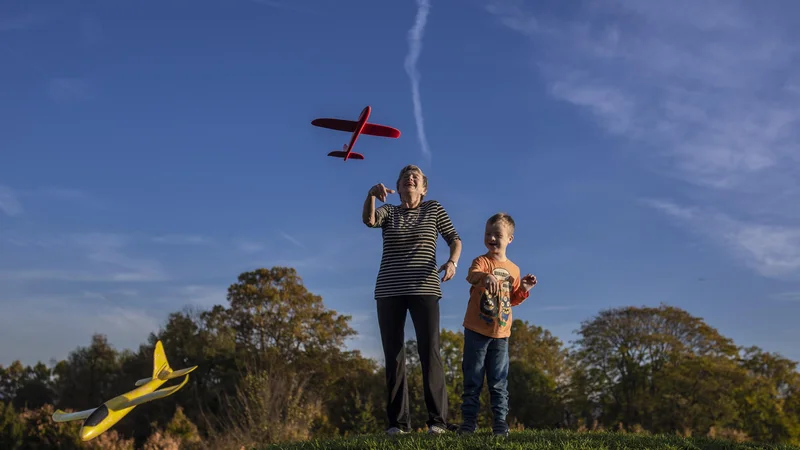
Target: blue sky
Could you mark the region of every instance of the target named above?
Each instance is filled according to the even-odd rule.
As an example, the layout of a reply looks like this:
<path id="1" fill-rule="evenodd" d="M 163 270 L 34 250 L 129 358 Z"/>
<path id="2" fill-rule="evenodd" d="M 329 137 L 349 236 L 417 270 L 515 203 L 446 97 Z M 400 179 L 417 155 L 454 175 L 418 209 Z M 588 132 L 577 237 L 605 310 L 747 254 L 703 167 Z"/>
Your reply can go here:
<path id="1" fill-rule="evenodd" d="M 401 166 L 418 163 L 430 178 L 429 196 L 444 204 L 465 243 L 457 277 L 443 286 L 442 326 L 459 330 L 468 298 L 466 267 L 481 252 L 485 218 L 498 211 L 510 212 L 519 225 L 508 255 L 526 272 L 537 274 L 540 284 L 513 316 L 544 326 L 568 342 L 581 322 L 607 307 L 668 303 L 688 310 L 743 345 L 758 345 L 799 361 L 800 318 L 800 140 L 800 72 L 795 2 L 679 1 L 677 5 L 633 0 L 594 1 L 431 0 L 428 9 L 412 1 L 237 0 L 149 2 L 31 2 L 16 0 L 0 5 L 0 364 L 62 358 L 97 332 L 105 333 L 117 348 L 135 347 L 171 313 L 188 305 L 203 307 L 225 303 L 225 290 L 241 271 L 277 265 L 295 266 L 310 290 L 323 296 L 327 306 L 351 315 L 360 336 L 349 345 L 381 357 L 372 291 L 380 257 L 380 232 L 362 226 L 359 213 L 366 192 L 374 183 L 394 184 Z M 404 134 L 397 140 L 362 137 L 356 147 L 367 159 L 345 163 L 325 155 L 347 141 L 347 134 L 311 127 L 314 117 L 355 118 L 367 103 L 373 107 L 371 121 L 399 128 Z M 410 74 L 417 74 L 420 116 L 416 116 Z M 446 261 L 447 248 L 441 240 L 441 262 Z M 424 123 L 424 146 L 416 124 Z"/>

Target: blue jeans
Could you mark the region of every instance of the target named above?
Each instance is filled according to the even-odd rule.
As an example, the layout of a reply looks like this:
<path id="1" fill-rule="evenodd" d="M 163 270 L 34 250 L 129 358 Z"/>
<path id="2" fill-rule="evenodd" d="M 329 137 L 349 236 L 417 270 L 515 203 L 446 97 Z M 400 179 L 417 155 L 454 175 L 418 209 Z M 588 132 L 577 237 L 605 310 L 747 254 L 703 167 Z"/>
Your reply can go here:
<path id="1" fill-rule="evenodd" d="M 465 328 L 464 333 L 464 352 L 462 366 L 464 387 L 462 397 L 462 420 L 461 431 L 472 432 L 477 428 L 477 421 L 480 405 L 480 395 L 483 385 L 484 375 L 487 379 L 493 417 L 493 432 L 502 433 L 508 430 L 506 419 L 508 412 L 508 402 L 507 379 L 509 368 L 508 338 L 490 338 Z"/>

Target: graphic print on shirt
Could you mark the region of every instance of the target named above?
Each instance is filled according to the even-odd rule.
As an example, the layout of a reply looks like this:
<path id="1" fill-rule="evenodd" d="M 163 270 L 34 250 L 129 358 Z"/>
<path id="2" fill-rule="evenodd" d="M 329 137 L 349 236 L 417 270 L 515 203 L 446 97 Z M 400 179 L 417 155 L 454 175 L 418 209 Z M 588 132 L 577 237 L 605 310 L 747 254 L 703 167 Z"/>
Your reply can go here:
<path id="1" fill-rule="evenodd" d="M 511 288 L 511 284 L 509 280 L 510 274 L 508 271 L 502 268 L 495 268 L 492 273 L 498 281 L 500 286 L 498 294 L 494 296 L 488 294 L 486 290 L 482 291 L 480 306 L 480 317 L 488 324 L 493 324 L 496 320 L 500 327 L 505 327 L 511 312 L 510 300 Z"/>

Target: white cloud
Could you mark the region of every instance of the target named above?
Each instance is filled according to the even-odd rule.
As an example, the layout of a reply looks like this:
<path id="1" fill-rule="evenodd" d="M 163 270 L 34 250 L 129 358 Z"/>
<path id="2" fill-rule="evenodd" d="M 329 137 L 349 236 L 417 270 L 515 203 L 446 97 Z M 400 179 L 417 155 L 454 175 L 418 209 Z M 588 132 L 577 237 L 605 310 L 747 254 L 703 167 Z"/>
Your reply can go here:
<path id="1" fill-rule="evenodd" d="M 176 281 L 180 275 L 191 276 L 199 265 L 212 264 L 214 272 L 220 270 L 220 263 L 228 270 L 251 270 L 256 267 L 286 266 L 295 268 L 307 275 L 309 270 L 340 271 L 352 269 L 354 264 L 343 265 L 331 264 L 345 250 L 353 247 L 352 239 L 339 239 L 332 242 L 324 241 L 308 246 L 296 238 L 284 233 L 279 237 L 289 242 L 269 253 L 265 253 L 266 245 L 256 241 L 217 239 L 208 236 L 192 234 L 171 234 L 151 236 L 138 234 L 95 232 L 71 233 L 33 233 L 17 230 L 4 230 L 0 238 L 0 242 L 11 244 L 10 251 L 0 255 L 0 280 L 24 282 L 33 281 L 116 282 L 141 282 Z M 214 245 L 208 259 L 192 260 L 194 269 L 187 268 L 187 261 L 179 258 L 193 258 L 173 251 L 165 252 L 154 245 L 178 245 L 197 246 L 217 243 L 226 245 Z M 235 255 L 236 251 L 255 255 L 252 261 L 244 261 Z M 167 265 L 165 261 L 177 258 L 179 263 Z"/>
<path id="2" fill-rule="evenodd" d="M 139 295 L 140 295 L 138 291 L 133 289 L 116 289 L 110 292 L 112 292 L 112 293 L 127 297 L 135 297 Z"/>
<path id="3" fill-rule="evenodd" d="M 581 307 L 577 305 L 548 305 L 535 308 L 534 311 L 544 312 L 565 311 L 570 311 L 578 309 L 581 309 Z"/>
<path id="4" fill-rule="evenodd" d="M 412 100 L 414 108 L 414 113 L 420 145 L 424 156 L 430 161 L 431 155 L 424 128 L 424 118 L 422 112 L 422 107 L 420 98 L 419 85 L 420 75 L 416 65 L 422 49 L 422 40 L 430 8 L 430 2 L 427 0 L 417 0 L 418 8 L 414 24 L 408 33 L 409 50 L 404 63 L 406 71 L 411 83 L 412 96 Z"/>
<path id="5" fill-rule="evenodd" d="M 7 187 L 0 185 L 0 211 L 10 216 L 16 216 L 22 213 L 22 207 L 14 191 Z"/>
<path id="6" fill-rule="evenodd" d="M 102 206 L 102 203 L 96 198 L 90 194 L 80 189 L 53 187 L 46 187 L 34 189 L 13 189 L 7 186 L 0 185 L 0 211 L 10 216 L 16 216 L 24 213 L 23 203 L 27 205 L 35 203 L 41 205 L 43 200 L 53 202 L 74 204 L 93 208 Z"/>
<path id="7" fill-rule="evenodd" d="M 104 34 L 103 29 L 99 22 L 92 17 L 86 16 L 81 19 L 80 27 L 82 39 L 86 45 L 91 46 L 100 44 L 104 38 Z"/>
<path id="8" fill-rule="evenodd" d="M 159 262 L 151 259 L 137 258 L 129 256 L 122 249 L 130 242 L 130 238 L 125 235 L 101 233 L 84 233 L 71 235 L 71 240 L 75 245 L 86 250 L 88 259 L 98 264 L 127 270 L 123 275 L 116 273 L 116 279 L 120 281 L 133 281 L 160 280 L 166 278 L 164 269 Z"/>
<path id="9" fill-rule="evenodd" d="M 723 247 L 745 264 L 762 275 L 768 277 L 795 277 L 800 275 L 800 227 L 792 227 L 749 223 L 736 220 L 725 214 L 697 208 L 683 207 L 671 202 L 662 200 L 646 200 L 649 205 L 679 220 Z"/>
<path id="10" fill-rule="evenodd" d="M 569 18 L 527 10 L 522 1 L 490 0 L 486 9 L 508 27 L 529 37 L 536 51 L 538 67 L 552 96 L 569 103 L 596 119 L 606 132 L 636 147 L 636 156 L 650 156 L 662 174 L 689 184 L 695 202 L 707 199 L 710 203 L 687 209 L 668 202 L 650 204 L 688 223 L 727 248 L 734 255 L 764 276 L 800 275 L 800 178 L 800 67 L 793 57 L 800 48 L 800 34 L 787 18 L 786 11 L 796 9 L 790 1 L 779 7 L 762 7 L 750 2 L 728 1 L 695 2 L 682 0 L 675 4 L 621 0 L 575 3 L 576 14 Z"/>
<path id="11" fill-rule="evenodd" d="M 307 288 L 312 292 L 323 297 L 323 301 L 327 302 L 331 299 L 342 299 L 365 298 L 372 299 L 374 294 L 374 284 L 368 285 L 357 285 L 337 288 L 325 287 L 320 288 L 308 285 Z"/>
<path id="12" fill-rule="evenodd" d="M 165 279 L 162 275 L 142 273 L 131 271 L 93 270 L 89 269 L 83 270 L 59 269 L 12 269 L 10 270 L 0 270 L 0 280 L 25 282 L 28 281 L 60 281 L 83 282 L 140 282 L 161 281 Z"/>
<path id="13" fill-rule="evenodd" d="M 284 232 L 281 232 L 282 237 L 297 246 L 304 249 L 306 248 L 304 244 L 296 238 Z"/>
<path id="14" fill-rule="evenodd" d="M 264 243 L 248 240 L 237 240 L 235 243 L 236 247 L 242 252 L 251 254 L 263 252 L 267 247 Z"/>
<path id="15" fill-rule="evenodd" d="M 187 285 L 178 290 L 178 296 L 183 304 L 189 304 L 205 308 L 209 308 L 215 305 L 227 305 L 227 289 L 228 285 Z"/>
<path id="16" fill-rule="evenodd" d="M 160 239 L 143 233 L 107 233 L 101 232 L 67 233 L 63 232 L 41 233 L 26 229 L 4 231 L 0 236 L 0 328 L 0 365 L 20 358 L 27 363 L 64 357 L 78 345 L 88 345 L 93 332 L 105 333 L 116 348 L 135 348 L 162 324 L 168 313 L 190 307 L 206 309 L 216 305 L 227 305 L 227 287 L 236 281 L 236 267 L 243 265 L 242 270 L 251 270 L 260 265 L 243 262 L 233 239 L 218 238 L 212 254 L 202 260 L 190 253 L 198 249 L 191 247 L 164 248 L 163 244 L 205 242 L 192 235 L 160 235 Z M 271 233 L 276 254 L 267 256 L 261 261 L 265 267 L 279 265 L 278 257 L 287 265 L 301 269 L 300 273 L 309 284 L 319 283 L 319 278 L 312 274 L 331 270 L 352 271 L 352 264 L 330 264 L 348 259 L 340 255 L 351 255 L 359 239 L 346 238 L 329 242 L 318 236 L 297 235 L 314 251 L 299 249 L 276 233 Z M 322 294 L 327 306 L 339 310 L 356 296 L 372 298 L 372 285 L 355 284 L 340 288 L 319 290 L 309 287 L 312 292 Z M 375 322 L 366 315 L 354 316 L 354 326 L 370 328 Z M 367 344 L 377 341 L 370 329 Z M 25 340 L 24 345 L 15 345 L 13 340 Z M 230 274 L 220 276 L 220 269 Z"/>
<path id="17" fill-rule="evenodd" d="M 773 299 L 774 298 L 779 301 L 790 302 L 800 302 L 800 291 L 796 291 L 792 292 L 785 292 L 773 295 Z"/>
<path id="18" fill-rule="evenodd" d="M 296 12 L 311 13 L 317 12 L 308 6 L 303 4 L 302 0 L 253 0 L 254 3 L 260 4 L 274 8 L 292 11 Z"/>
<path id="19" fill-rule="evenodd" d="M 98 281 L 123 282 L 161 281 L 168 278 L 164 267 L 157 260 L 130 256 L 128 247 L 132 240 L 131 236 L 111 233 L 60 233 L 30 237 L 16 233 L 7 233 L 3 238 L 21 247 L 34 247 L 45 255 L 69 255 L 70 262 L 61 267 L 55 262 L 50 262 L 48 257 L 42 258 L 48 261 L 47 266 L 25 267 L 23 262 L 14 262 L 14 269 L 0 270 L 0 279 L 12 281 L 56 280 L 63 281 Z"/>
<path id="20" fill-rule="evenodd" d="M 292 249 L 285 249 L 277 250 L 254 259 L 247 264 L 251 267 L 264 267 L 279 266 L 296 268 L 301 274 L 308 274 L 312 271 L 342 273 L 350 272 L 359 268 L 365 264 L 374 269 L 374 262 L 368 262 L 361 258 L 353 258 L 352 254 L 353 250 L 363 250 L 363 243 L 356 237 L 340 237 L 332 240 L 323 238 L 319 235 L 310 235 L 306 240 L 312 240 L 302 250 Z"/>
<path id="21" fill-rule="evenodd" d="M 153 238 L 153 241 L 157 243 L 172 245 L 198 245 L 211 243 L 212 239 L 201 235 L 183 234 L 172 234 L 170 235 L 164 235 Z"/>
<path id="22" fill-rule="evenodd" d="M 53 187 L 47 187 L 34 190 L 30 192 L 30 195 L 59 201 L 85 205 L 85 206 L 96 207 L 101 206 L 101 202 L 90 194 L 80 189 Z"/>
<path id="23" fill-rule="evenodd" d="M 91 98 L 92 94 L 92 90 L 88 82 L 79 78 L 54 78 L 49 81 L 48 88 L 48 92 L 51 98 L 58 102 L 73 102 L 85 100 Z"/>
<path id="24" fill-rule="evenodd" d="M 561 340 L 564 345 L 568 347 L 576 340 L 580 338 L 580 336 L 577 332 L 581 327 L 581 323 L 577 322 L 565 322 L 563 323 L 555 323 L 551 324 L 543 323 L 537 325 L 549 331 L 552 335 Z"/>
<path id="25" fill-rule="evenodd" d="M 22 31 L 31 29 L 44 24 L 47 20 L 46 16 L 30 13 L 11 17 L 0 18 L 0 32 Z"/>
<path id="26" fill-rule="evenodd" d="M 278 7 L 282 7 L 284 3 L 276 0 L 252 0 L 256 3 L 257 3 L 269 6 Z"/>
<path id="27" fill-rule="evenodd" d="M 27 296 L 0 303 L 0 364 L 8 364 L 15 360 L 20 360 L 25 364 L 34 364 L 39 361 L 49 363 L 51 359 L 62 360 L 78 346 L 86 346 L 90 344 L 92 334 L 97 333 L 105 334 L 113 346 L 120 350 L 126 348 L 137 349 L 140 344 L 145 342 L 149 333 L 157 331 L 161 321 L 140 309 L 95 303 L 88 305 L 76 297 L 60 297 L 38 298 Z"/>
<path id="28" fill-rule="evenodd" d="M 90 194 L 80 189 L 56 187 L 45 187 L 33 189 L 13 189 L 9 187 L 0 185 L 0 210 L 10 215 L 17 215 L 23 213 L 22 203 L 28 204 L 33 203 L 42 204 L 42 200 L 46 200 L 55 201 L 63 203 L 80 204 L 85 206 L 94 207 L 101 206 L 101 202 L 96 198 Z"/>

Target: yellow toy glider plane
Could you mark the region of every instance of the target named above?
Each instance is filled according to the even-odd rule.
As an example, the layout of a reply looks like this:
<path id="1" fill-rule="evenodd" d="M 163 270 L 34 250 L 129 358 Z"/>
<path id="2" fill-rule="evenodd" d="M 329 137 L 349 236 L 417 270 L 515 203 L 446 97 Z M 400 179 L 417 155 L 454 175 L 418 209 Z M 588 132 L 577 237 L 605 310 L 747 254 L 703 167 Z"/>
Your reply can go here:
<path id="1" fill-rule="evenodd" d="M 138 388 L 116 397 L 108 401 L 99 407 L 78 412 L 68 413 L 58 409 L 52 417 L 55 422 L 64 422 L 80 420 L 85 420 L 80 431 L 80 437 L 84 442 L 93 439 L 107 430 L 128 414 L 135 406 L 171 395 L 183 387 L 188 381 L 188 373 L 194 370 L 199 366 L 173 371 L 169 365 L 161 341 L 158 341 L 155 346 L 153 360 L 154 365 L 152 377 L 138 380 L 135 384 Z M 178 385 L 167 388 L 155 390 L 167 381 L 185 375 L 185 379 Z"/>

